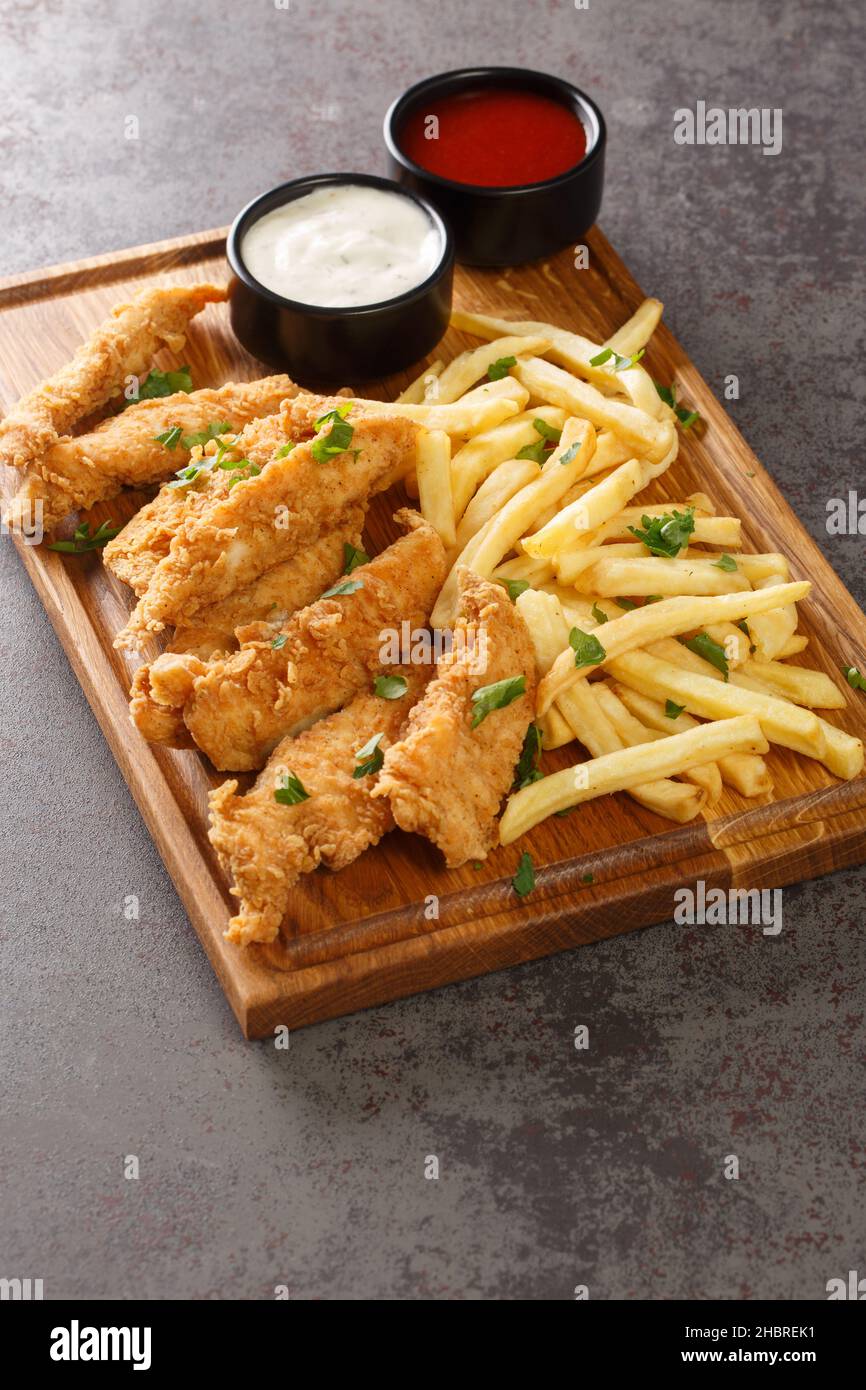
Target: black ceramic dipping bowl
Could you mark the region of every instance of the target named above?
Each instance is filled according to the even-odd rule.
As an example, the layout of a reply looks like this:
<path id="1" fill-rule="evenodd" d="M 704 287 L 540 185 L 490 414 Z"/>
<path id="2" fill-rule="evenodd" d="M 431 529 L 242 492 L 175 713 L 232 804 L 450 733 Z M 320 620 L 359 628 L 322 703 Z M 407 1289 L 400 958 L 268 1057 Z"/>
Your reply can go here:
<path id="1" fill-rule="evenodd" d="M 438 208 L 454 233 L 457 257 L 463 263 L 481 266 L 511 265 L 543 257 L 578 241 L 596 220 L 602 196 L 606 131 L 603 115 L 591 99 L 568 82 L 540 72 L 508 67 L 486 67 L 457 70 L 428 78 L 409 88 L 390 108 L 384 122 L 384 137 L 389 153 L 389 172 L 406 188 L 426 198 Z M 488 88 L 508 88 L 535 92 L 559 102 L 577 115 L 586 133 L 586 152 L 580 163 L 553 178 L 541 182 L 511 187 L 487 187 L 454 181 L 429 172 L 409 158 L 401 149 L 400 134 L 410 114 L 431 112 L 437 98 Z"/>
<path id="2" fill-rule="evenodd" d="M 251 201 L 234 220 L 227 241 L 227 257 L 233 274 L 229 289 L 231 325 L 237 337 L 248 351 L 265 363 L 285 371 L 300 381 L 343 384 L 389 375 L 421 360 L 439 341 L 447 328 L 451 309 L 454 251 L 452 237 L 438 212 L 425 199 L 387 179 L 361 174 L 339 173 L 300 178 L 274 188 Z M 245 231 L 263 215 L 320 187 L 337 184 L 371 186 L 412 199 L 429 216 L 441 239 L 441 257 L 432 274 L 423 283 L 399 296 L 376 304 L 345 307 L 322 307 L 288 299 L 262 285 L 245 266 L 241 250 Z"/>

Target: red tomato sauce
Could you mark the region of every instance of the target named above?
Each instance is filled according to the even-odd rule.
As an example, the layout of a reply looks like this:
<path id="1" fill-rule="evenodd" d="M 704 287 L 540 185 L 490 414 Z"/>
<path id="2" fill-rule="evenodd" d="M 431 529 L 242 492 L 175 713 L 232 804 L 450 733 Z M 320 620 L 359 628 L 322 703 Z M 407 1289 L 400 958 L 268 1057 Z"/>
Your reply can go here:
<path id="1" fill-rule="evenodd" d="M 584 158 L 586 151 L 586 131 L 575 113 L 548 96 L 518 88 L 482 89 L 435 98 L 408 116 L 398 140 L 406 155 L 427 171 L 459 183 L 488 187 L 511 187 L 545 181 L 569 170 Z M 428 131 L 436 130 L 430 117 L 438 118 L 438 138 L 428 138 Z"/>

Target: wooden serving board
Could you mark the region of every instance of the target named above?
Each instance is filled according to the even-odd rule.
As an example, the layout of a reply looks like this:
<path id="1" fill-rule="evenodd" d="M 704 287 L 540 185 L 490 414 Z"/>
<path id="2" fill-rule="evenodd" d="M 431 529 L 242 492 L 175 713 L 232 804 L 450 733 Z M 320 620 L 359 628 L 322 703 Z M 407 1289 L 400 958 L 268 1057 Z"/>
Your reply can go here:
<path id="1" fill-rule="evenodd" d="M 149 746 L 129 724 L 126 695 L 137 660 L 114 650 L 111 642 L 132 608 L 131 594 L 104 570 L 98 556 L 66 557 L 13 539 L 247 1037 L 265 1036 L 281 1023 L 293 1028 L 670 918 L 676 889 L 702 878 L 709 887 L 776 887 L 866 860 L 866 778 L 840 784 L 817 763 L 774 747 L 768 758 L 776 789 L 761 805 L 726 791 L 712 818 L 677 829 L 621 795 L 590 802 L 566 818 L 548 820 L 518 844 L 493 852 L 483 867 L 447 870 L 428 842 L 396 831 L 338 875 L 322 870 L 303 879 L 294 894 L 293 920 L 278 943 L 241 950 L 222 940 L 233 899 L 207 838 L 206 794 L 221 779 L 200 755 Z M 694 490 L 708 491 L 719 511 L 743 518 L 746 550 L 781 551 L 791 560 L 792 578 L 808 577 L 814 586 L 800 622 L 812 639 L 803 661 L 840 680 L 841 664 L 866 665 L 866 618 L 815 546 L 672 335 L 661 325 L 645 361 L 657 381 L 679 381 L 681 398 L 699 408 L 708 426 L 702 436 L 684 435 L 679 458 L 645 499 L 680 501 Z M 114 305 L 149 284 L 226 279 L 223 229 L 61 266 L 0 282 L 0 403 L 4 408 L 65 361 Z M 456 306 L 507 317 L 547 319 L 602 341 L 632 313 L 643 295 L 598 228 L 589 235 L 590 269 L 576 272 L 569 254 L 507 272 L 459 269 L 455 286 Z M 193 322 L 185 355 L 197 387 L 266 374 L 234 341 L 224 306 L 211 306 Z M 514 893 L 511 881 L 521 850 L 529 849 L 537 870 L 537 889 L 523 900 Z M 866 738 L 866 697 L 852 693 L 847 709 L 830 717 L 850 732 Z M 376 498 L 369 532 L 375 546 L 391 539 L 390 515 L 398 498 Z M 145 499 L 130 494 L 93 511 L 93 520 L 125 521 Z M 367 396 L 393 398 L 415 372 L 391 380 L 350 384 Z M 450 357 L 471 341 L 452 330 L 435 355 Z M 544 758 L 549 771 L 575 760 L 574 746 Z M 439 897 L 439 917 L 431 919 L 424 907 L 431 893 Z"/>

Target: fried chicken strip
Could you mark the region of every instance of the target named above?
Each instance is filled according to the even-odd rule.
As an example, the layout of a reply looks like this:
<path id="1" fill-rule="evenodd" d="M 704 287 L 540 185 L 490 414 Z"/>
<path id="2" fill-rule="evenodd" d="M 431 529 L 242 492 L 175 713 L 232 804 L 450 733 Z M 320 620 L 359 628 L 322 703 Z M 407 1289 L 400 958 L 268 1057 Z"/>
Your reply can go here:
<path id="1" fill-rule="evenodd" d="M 213 481 L 218 494 L 201 510 L 186 516 L 124 631 L 115 640 L 116 647 L 138 646 L 146 633 L 189 621 L 201 608 L 250 583 L 260 572 L 287 558 L 321 534 L 331 516 L 389 486 L 414 466 L 419 427 L 407 420 L 384 417 L 357 418 L 350 447 L 321 463 L 313 455 L 311 443 L 297 443 L 286 457 L 277 456 L 286 442 L 292 442 L 292 404 L 289 400 L 279 414 L 261 422 L 256 442 L 243 444 L 247 461 L 263 470 L 229 490 L 231 473 Z"/>
<path id="2" fill-rule="evenodd" d="M 188 323 L 207 303 L 225 300 L 227 289 L 210 284 L 146 289 L 130 302 L 115 306 L 109 317 L 76 352 L 71 360 L 17 403 L 0 424 L 0 463 L 21 468 L 36 460 L 73 427 L 121 392 L 127 375 L 144 375 L 157 351 L 164 346 L 176 353 L 183 347 Z"/>
<path id="3" fill-rule="evenodd" d="M 254 419 L 276 413 L 283 399 L 293 396 L 299 389 L 288 376 L 280 375 L 252 382 L 235 383 L 136 403 L 87 434 L 60 439 L 32 467 L 24 483 L 10 503 L 6 518 L 7 525 L 23 524 L 38 514 L 37 503 L 42 503 L 42 527 L 48 530 L 72 511 L 83 510 L 118 495 L 123 487 L 143 488 L 161 482 L 189 463 L 192 449 L 184 445 L 184 437 L 206 432 L 209 426 L 227 423 L 236 434 Z M 159 441 L 158 436 L 176 428 L 182 433 L 171 449 Z M 173 497 L 183 489 L 169 489 Z"/>
<path id="4" fill-rule="evenodd" d="M 503 588 L 462 569 L 460 573 L 460 607 L 451 650 L 443 656 L 422 700 L 413 709 L 401 739 L 388 750 L 373 797 L 389 799 L 396 823 L 402 829 L 423 834 L 441 849 L 450 868 L 473 859 L 484 860 L 496 839 L 496 815 L 513 779 L 514 768 L 535 707 L 536 671 L 530 632 Z M 525 692 L 503 707 L 493 708 L 473 729 L 473 694 L 483 688 L 519 675 L 525 678 Z"/>
<path id="5" fill-rule="evenodd" d="M 236 771 L 260 768 L 281 737 L 298 732 L 341 706 L 373 681 L 374 675 L 393 662 L 393 642 L 399 639 L 401 620 L 413 631 L 425 625 L 446 570 L 446 555 L 439 535 L 419 514 L 403 511 L 396 518 L 413 529 L 369 563 L 354 570 L 346 585 L 351 591 L 323 598 L 293 615 L 274 636 L 273 628 L 255 624 L 239 629 L 240 651 L 209 663 L 204 674 L 193 674 L 191 693 L 184 703 L 184 720 L 195 741 L 218 769 Z M 180 665 L 189 671 L 196 658 L 159 657 L 150 668 L 150 688 L 160 704 L 173 705 L 186 693 Z"/>
<path id="6" fill-rule="evenodd" d="M 147 740 L 177 748 L 193 748 L 195 744 L 183 720 L 183 705 L 192 692 L 195 676 L 207 674 L 206 662 L 218 652 L 228 653 L 238 648 L 235 630 L 252 622 L 262 623 L 274 639 L 290 615 L 312 602 L 342 574 L 345 562 L 344 545 L 359 547 L 364 518 L 363 508 L 354 508 L 330 531 L 291 561 L 286 561 L 263 574 L 252 585 L 201 611 L 195 625 L 177 629 L 167 653 L 162 657 L 162 695 L 171 690 L 172 704 L 159 703 L 151 690 L 150 665 L 143 665 L 134 673 L 129 706 L 132 721 Z M 172 664 L 170 654 L 177 658 Z"/>
<path id="7" fill-rule="evenodd" d="M 430 672 L 426 666 L 392 667 L 392 674 L 404 676 L 408 687 L 401 699 L 386 700 L 367 690 L 355 696 L 351 703 L 298 736 L 281 740 L 252 789 L 244 796 L 237 795 L 238 782 L 230 780 L 212 792 L 210 839 L 226 872 L 233 880 L 232 894 L 240 900 L 240 911 L 230 922 L 225 938 L 239 945 L 274 941 L 288 910 L 292 890 L 301 874 L 312 872 L 320 863 L 335 871 L 346 866 L 394 826 L 388 799 L 373 800 L 369 794 L 376 775 L 354 776 L 359 764 L 355 754 L 378 734 L 382 751 L 397 737 Z M 297 779 L 308 798 L 292 805 L 279 804 L 274 795 L 290 775 Z"/>

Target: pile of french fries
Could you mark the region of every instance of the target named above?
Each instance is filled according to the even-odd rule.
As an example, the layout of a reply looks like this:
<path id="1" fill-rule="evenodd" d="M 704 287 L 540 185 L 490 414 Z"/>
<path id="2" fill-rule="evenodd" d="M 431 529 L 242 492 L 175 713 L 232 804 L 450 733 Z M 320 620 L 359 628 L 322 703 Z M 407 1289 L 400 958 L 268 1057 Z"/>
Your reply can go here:
<path id="1" fill-rule="evenodd" d="M 767 797 L 773 785 L 764 757 L 771 742 L 818 760 L 839 778 L 853 778 L 863 767 L 863 744 L 813 711 L 843 708 L 844 692 L 824 673 L 786 663 L 805 649 L 809 639 L 798 632 L 798 604 L 811 590 L 808 581 L 792 582 L 783 554 L 743 554 L 740 519 L 716 514 L 709 496 L 699 492 L 674 503 L 640 505 L 639 494 L 675 462 L 681 434 L 669 392 L 659 389 L 639 361 L 662 314 L 660 302 L 649 298 L 606 344 L 597 343 L 550 324 L 455 312 L 452 326 L 485 341 L 447 364 L 436 362 L 405 390 L 396 406 L 423 426 L 415 486 L 421 511 L 441 535 L 453 562 L 430 621 L 439 629 L 453 622 L 461 566 L 506 585 L 533 637 L 540 680 L 536 725 L 542 751 L 577 742 L 591 757 L 545 777 L 536 772 L 510 796 L 501 823 L 501 842 L 507 845 L 545 818 L 608 792 L 625 791 L 642 805 L 675 822 L 685 823 L 719 800 L 725 783 L 746 797 Z M 647 543 L 647 523 L 687 520 L 687 535 L 660 552 Z"/>

